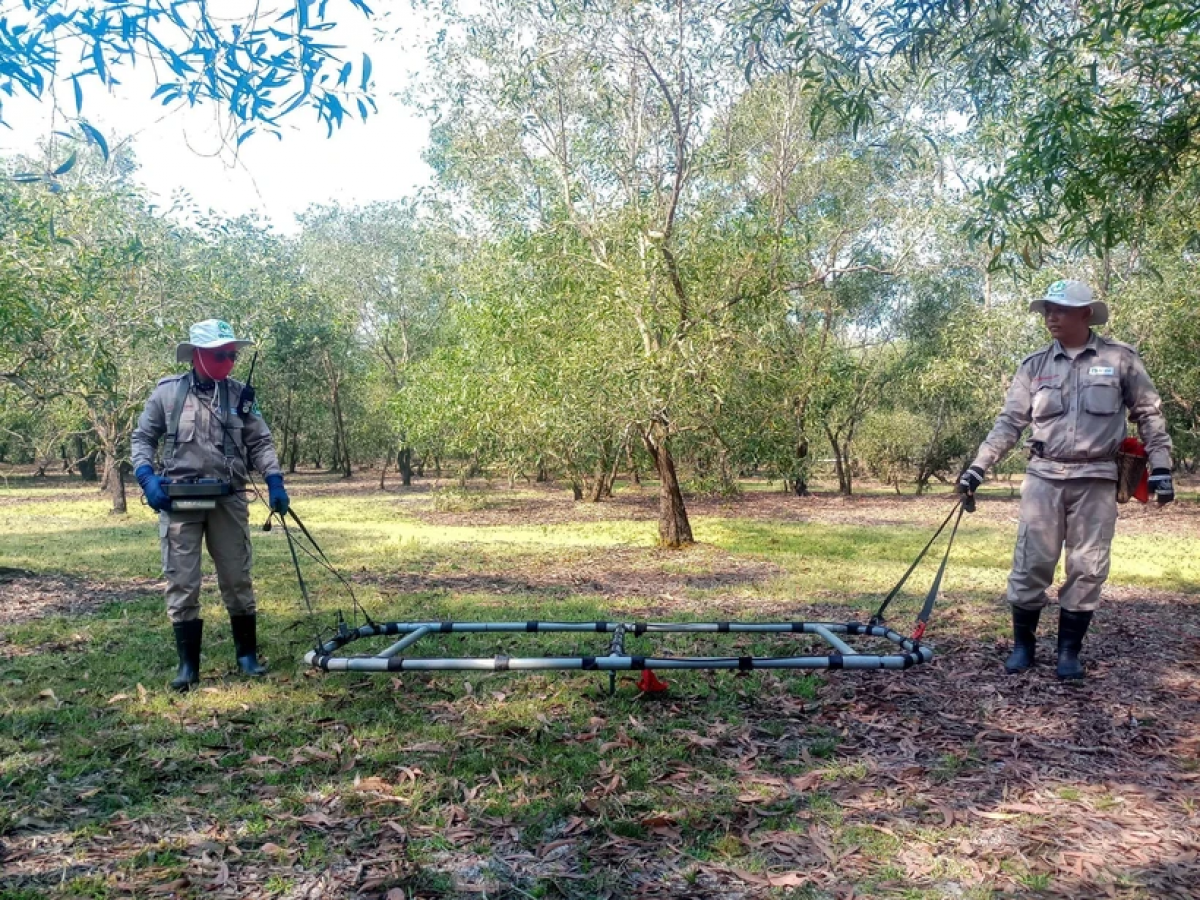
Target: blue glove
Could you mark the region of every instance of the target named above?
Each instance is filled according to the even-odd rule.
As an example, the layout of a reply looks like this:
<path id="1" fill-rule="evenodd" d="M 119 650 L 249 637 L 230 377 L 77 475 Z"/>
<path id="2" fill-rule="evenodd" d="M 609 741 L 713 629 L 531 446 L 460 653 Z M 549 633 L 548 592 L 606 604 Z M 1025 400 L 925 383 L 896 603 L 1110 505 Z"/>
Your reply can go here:
<path id="1" fill-rule="evenodd" d="M 268 504 L 271 510 L 282 516 L 287 514 L 290 506 L 290 501 L 284 486 L 283 476 L 279 474 L 266 476 L 265 480 L 268 487 Z"/>
<path id="2" fill-rule="evenodd" d="M 167 495 L 162 485 L 162 479 L 154 473 L 153 468 L 149 465 L 142 465 L 134 473 L 141 487 L 147 503 L 155 511 L 163 512 L 171 510 L 171 500 Z"/>
<path id="3" fill-rule="evenodd" d="M 1164 505 L 1174 501 L 1175 497 L 1172 477 L 1169 469 L 1163 468 L 1155 468 L 1148 479 L 1149 490 L 1155 494 L 1158 505 Z"/>
<path id="4" fill-rule="evenodd" d="M 960 475 L 957 486 L 957 493 L 968 495 L 973 495 L 983 482 L 985 476 L 985 472 L 977 466 L 971 466 Z"/>

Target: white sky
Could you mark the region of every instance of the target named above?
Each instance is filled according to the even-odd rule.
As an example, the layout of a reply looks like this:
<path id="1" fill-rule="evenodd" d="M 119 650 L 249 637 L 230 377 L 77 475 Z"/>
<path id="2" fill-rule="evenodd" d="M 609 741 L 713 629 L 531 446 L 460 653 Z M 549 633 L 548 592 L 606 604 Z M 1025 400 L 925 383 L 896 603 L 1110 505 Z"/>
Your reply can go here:
<path id="1" fill-rule="evenodd" d="M 281 231 L 295 230 L 294 216 L 312 203 L 356 204 L 407 197 L 429 181 L 430 171 L 420 157 L 428 137 L 428 125 L 398 98 L 423 60 L 422 37 L 429 30 L 405 0 L 368 0 L 377 15 L 369 20 L 345 1 L 329 3 L 329 15 L 338 27 L 325 38 L 347 49 L 338 55 L 355 64 L 354 81 L 364 52 L 370 55 L 373 66 L 374 95 L 379 111 L 365 122 L 347 118 L 331 137 L 312 109 L 298 109 L 282 121 L 283 141 L 259 130 L 236 153 L 223 147 L 214 104 L 173 110 L 150 98 L 155 85 L 148 65 L 115 70 L 122 83 L 110 95 L 96 79 L 85 80 L 83 116 L 113 143 L 130 134 L 141 168 L 137 177 L 165 208 L 178 188 L 188 191 L 196 207 L 234 216 L 257 211 Z M 0 128 L 0 156 L 35 152 L 37 144 L 65 125 L 60 111 L 56 122 L 53 101 L 5 96 L 2 110 L 8 128 Z M 70 86 L 59 88 L 60 105 L 69 116 L 76 110 Z"/>

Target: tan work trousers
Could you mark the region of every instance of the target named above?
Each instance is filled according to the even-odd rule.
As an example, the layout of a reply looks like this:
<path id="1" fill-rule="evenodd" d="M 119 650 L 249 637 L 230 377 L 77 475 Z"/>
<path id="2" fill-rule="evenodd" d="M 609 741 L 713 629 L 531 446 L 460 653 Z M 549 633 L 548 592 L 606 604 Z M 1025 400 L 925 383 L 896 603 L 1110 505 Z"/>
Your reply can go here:
<path id="1" fill-rule="evenodd" d="M 1046 590 L 1052 582 L 1065 543 L 1066 551 L 1066 579 L 1059 592 L 1059 607 L 1071 611 L 1091 611 L 1097 609 L 1102 586 L 1109 574 L 1112 542 L 1117 517 L 1116 486 L 1112 480 L 1089 478 L 1054 480 L 1027 474 L 1021 488 L 1020 522 L 1012 569 L 1008 583 L 1007 599 L 1012 605 L 1027 609 L 1040 609 L 1047 604 Z"/>
<path id="2" fill-rule="evenodd" d="M 159 530 L 161 542 L 163 570 L 167 585 L 165 594 L 168 614 L 173 623 L 195 620 L 200 617 L 201 560 L 202 541 L 206 540 L 209 553 L 214 563 L 221 596 L 230 615 L 251 615 L 257 611 L 251 576 L 252 555 L 250 538 L 247 500 L 240 494 L 217 499 L 216 509 L 164 512 L 159 514 Z"/>

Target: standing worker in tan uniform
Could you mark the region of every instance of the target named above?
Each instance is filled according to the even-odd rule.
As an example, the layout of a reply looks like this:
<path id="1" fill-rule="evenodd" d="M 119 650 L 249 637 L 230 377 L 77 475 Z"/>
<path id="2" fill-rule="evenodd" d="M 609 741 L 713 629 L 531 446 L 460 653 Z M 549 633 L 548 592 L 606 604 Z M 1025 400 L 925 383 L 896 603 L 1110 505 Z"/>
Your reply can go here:
<path id="1" fill-rule="evenodd" d="M 216 570 L 219 589 L 231 621 L 237 665 L 242 674 L 260 676 L 267 672 L 257 660 L 256 603 L 251 577 L 251 551 L 247 494 L 248 462 L 264 476 L 269 489 L 269 504 L 274 513 L 286 514 L 289 504 L 271 433 L 253 403 L 253 389 L 229 377 L 239 350 L 251 342 L 238 339 L 225 321 L 210 319 L 191 326 L 189 340 L 176 346 L 176 361 L 192 363 L 189 373 L 160 380 L 151 395 L 132 435 L 132 463 L 148 504 L 158 512 L 168 614 L 173 626 L 180 667 L 170 687 L 186 692 L 199 682 L 203 621 L 200 617 L 201 545 L 205 539 Z M 161 472 L 155 475 L 155 453 L 164 437 Z"/>
<path id="2" fill-rule="evenodd" d="M 1078 656 L 1109 572 L 1111 547 L 1117 515 L 1117 451 L 1126 435 L 1126 415 L 1137 427 L 1149 457 L 1149 486 L 1160 506 L 1174 500 L 1170 441 L 1158 394 L 1135 348 L 1099 335 L 1091 329 L 1107 322 L 1108 309 L 1083 282 L 1071 280 L 1052 283 L 1044 298 L 1030 302 L 1030 311 L 1042 314 L 1053 342 L 1022 360 L 1001 411 L 971 466 L 959 477 L 958 492 L 970 495 L 982 484 L 986 472 L 1016 444 L 1024 429 L 1031 424 L 1030 459 L 1021 490 L 1020 525 L 1006 597 L 1012 608 L 1014 647 L 1004 666 L 1009 673 L 1022 672 L 1035 664 L 1036 630 L 1064 543 L 1066 548 L 1066 579 L 1059 592 L 1060 610 L 1056 675 L 1062 679 L 1079 679 L 1085 675 Z"/>

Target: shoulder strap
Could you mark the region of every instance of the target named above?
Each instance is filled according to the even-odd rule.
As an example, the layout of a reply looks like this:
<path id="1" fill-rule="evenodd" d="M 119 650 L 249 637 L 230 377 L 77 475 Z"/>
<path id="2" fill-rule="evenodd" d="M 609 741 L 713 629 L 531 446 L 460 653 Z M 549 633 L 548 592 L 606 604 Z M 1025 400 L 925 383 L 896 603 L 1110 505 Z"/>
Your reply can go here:
<path id="1" fill-rule="evenodd" d="M 222 380 L 217 384 L 220 421 L 223 439 L 222 444 L 223 454 L 227 462 L 236 458 L 236 449 L 229 430 L 228 421 L 233 412 L 230 402 L 228 380 Z"/>
<path id="2" fill-rule="evenodd" d="M 170 413 L 166 438 L 163 455 L 164 465 L 170 462 L 173 458 L 177 441 L 177 435 L 183 407 L 191 387 L 191 377 L 189 373 L 178 380 L 172 409 Z"/>

